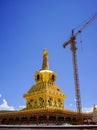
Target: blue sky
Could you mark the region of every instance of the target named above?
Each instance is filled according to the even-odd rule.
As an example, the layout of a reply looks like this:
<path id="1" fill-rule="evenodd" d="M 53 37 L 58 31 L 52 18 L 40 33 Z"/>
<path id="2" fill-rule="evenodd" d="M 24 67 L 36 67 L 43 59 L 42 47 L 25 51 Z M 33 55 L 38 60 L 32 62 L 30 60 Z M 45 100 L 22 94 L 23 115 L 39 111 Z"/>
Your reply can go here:
<path id="1" fill-rule="evenodd" d="M 70 49 L 70 45 L 65 49 L 62 48 L 64 42 L 68 40 L 71 35 L 71 30 L 76 27 L 76 31 L 81 28 L 88 18 L 92 17 L 93 14 L 97 13 L 97 0 L 37 0 L 0 0 L 0 103 L 0 107 L 5 110 L 4 105 L 8 109 L 21 109 L 26 103 L 24 97 L 23 99 L 23 94 L 29 90 L 31 86 L 35 84 L 34 78 L 34 74 L 37 70 L 41 69 L 42 63 L 42 53 L 44 48 L 47 48 L 49 55 L 49 61 L 50 69 L 56 71 L 57 75 L 57 79 L 56 83 L 63 91 L 63 92 L 67 94 L 67 98 L 65 101 L 65 108 L 72 110 L 76 110 L 75 97 L 74 79 L 72 59 L 72 55 Z M 77 52 L 77 57 L 79 77 L 79 82 L 80 86 L 82 107 L 87 110 L 91 109 L 94 104 L 97 104 L 97 57 L 96 59 L 97 51 L 97 18 L 92 23 L 85 28 L 81 34 L 76 37 L 78 51 Z M 82 43 L 80 42 L 82 39 Z"/>

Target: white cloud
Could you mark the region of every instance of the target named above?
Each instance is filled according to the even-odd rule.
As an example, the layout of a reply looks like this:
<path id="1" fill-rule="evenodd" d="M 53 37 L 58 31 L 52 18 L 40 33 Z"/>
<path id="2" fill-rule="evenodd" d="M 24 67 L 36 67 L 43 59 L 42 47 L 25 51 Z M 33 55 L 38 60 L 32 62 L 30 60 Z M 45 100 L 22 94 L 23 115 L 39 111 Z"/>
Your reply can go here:
<path id="1" fill-rule="evenodd" d="M 18 107 L 22 109 L 26 107 L 27 106 L 21 105 Z"/>
<path id="2" fill-rule="evenodd" d="M 70 103 L 70 106 L 72 106 L 72 103 Z"/>
<path id="3" fill-rule="evenodd" d="M 4 99 L 3 98 L 3 102 L 0 106 L 0 110 L 14 110 L 14 107 L 13 106 L 9 106 L 6 100 Z"/>
<path id="4" fill-rule="evenodd" d="M 0 95 L 0 99 L 2 97 L 1 93 Z"/>
<path id="5" fill-rule="evenodd" d="M 89 113 L 89 112 L 93 112 L 93 107 L 84 107 L 83 109 L 82 107 L 82 112 Z"/>

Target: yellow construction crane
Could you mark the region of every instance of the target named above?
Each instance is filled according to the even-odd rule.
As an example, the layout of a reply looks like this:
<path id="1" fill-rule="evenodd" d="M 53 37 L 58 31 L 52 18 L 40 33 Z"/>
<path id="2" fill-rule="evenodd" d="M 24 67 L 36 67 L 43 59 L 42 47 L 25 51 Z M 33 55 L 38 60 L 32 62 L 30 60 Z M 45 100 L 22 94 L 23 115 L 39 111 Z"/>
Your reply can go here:
<path id="1" fill-rule="evenodd" d="M 74 74 L 75 88 L 76 103 L 77 111 L 77 119 L 78 123 L 80 123 L 81 125 L 82 121 L 81 123 L 82 119 L 82 114 L 81 116 L 82 111 L 81 102 L 80 92 L 79 81 L 78 70 L 77 63 L 76 50 L 77 50 L 76 45 L 76 39 L 77 35 L 81 33 L 83 30 L 84 29 L 95 19 L 97 18 L 97 14 L 93 15 L 80 29 L 79 29 L 75 34 L 73 29 L 72 31 L 72 35 L 68 41 L 63 44 L 64 49 L 67 45 L 69 45 L 70 43 L 71 47 L 73 62 Z"/>

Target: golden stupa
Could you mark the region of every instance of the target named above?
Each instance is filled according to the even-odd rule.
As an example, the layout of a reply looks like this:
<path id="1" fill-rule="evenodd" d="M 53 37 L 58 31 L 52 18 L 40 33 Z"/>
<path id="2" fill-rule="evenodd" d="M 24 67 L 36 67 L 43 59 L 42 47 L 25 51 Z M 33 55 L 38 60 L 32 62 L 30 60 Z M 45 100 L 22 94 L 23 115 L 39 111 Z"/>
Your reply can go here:
<path id="1" fill-rule="evenodd" d="M 66 94 L 64 94 L 60 88 L 55 84 L 56 78 L 56 72 L 50 70 L 48 60 L 48 51 L 45 49 L 44 48 L 43 54 L 43 58 L 42 69 L 39 69 L 41 70 L 35 72 L 34 77 L 34 78 L 36 82 L 36 84 L 31 87 L 29 91 L 25 94 L 24 93 L 24 97 L 26 100 L 26 107 L 27 111 L 29 109 L 34 109 L 32 110 L 43 109 L 41 108 L 46 109 L 46 108 L 53 109 L 64 109 L 64 101 L 66 98 Z"/>

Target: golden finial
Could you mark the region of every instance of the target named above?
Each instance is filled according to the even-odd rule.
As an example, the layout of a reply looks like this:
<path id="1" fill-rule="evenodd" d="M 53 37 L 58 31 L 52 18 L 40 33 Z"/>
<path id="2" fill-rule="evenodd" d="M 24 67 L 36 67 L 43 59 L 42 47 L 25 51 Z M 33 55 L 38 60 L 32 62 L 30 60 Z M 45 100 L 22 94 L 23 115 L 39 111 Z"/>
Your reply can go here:
<path id="1" fill-rule="evenodd" d="M 49 69 L 48 58 L 48 51 L 45 49 L 44 48 L 43 55 L 43 61 L 42 66 L 42 70 L 48 70 Z"/>

